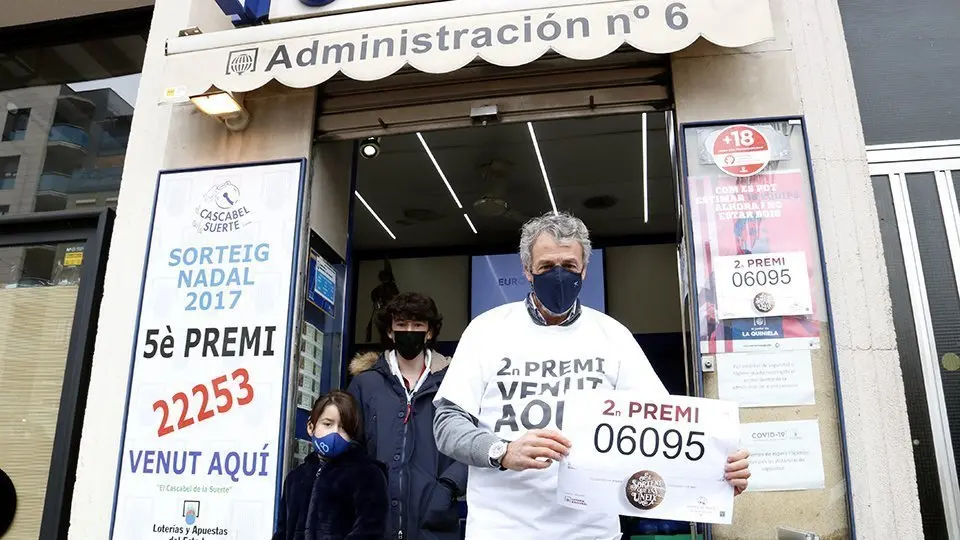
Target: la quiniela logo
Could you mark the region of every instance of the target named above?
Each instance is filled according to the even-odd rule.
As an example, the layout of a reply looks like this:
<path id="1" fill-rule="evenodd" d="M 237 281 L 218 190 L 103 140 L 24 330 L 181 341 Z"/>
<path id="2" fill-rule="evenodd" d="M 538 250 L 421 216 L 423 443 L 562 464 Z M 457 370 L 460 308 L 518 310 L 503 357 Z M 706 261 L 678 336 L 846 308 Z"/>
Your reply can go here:
<path id="1" fill-rule="evenodd" d="M 212 187 L 206 192 L 195 210 L 195 215 L 192 223 L 199 233 L 214 232 L 214 233 L 235 231 L 251 223 L 250 210 L 243 204 L 240 190 L 233 182 L 228 181 Z"/>
<path id="2" fill-rule="evenodd" d="M 242 75 L 246 73 L 255 72 L 257 67 L 258 51 L 257 47 L 232 51 L 228 55 L 226 70 L 226 75 Z"/>

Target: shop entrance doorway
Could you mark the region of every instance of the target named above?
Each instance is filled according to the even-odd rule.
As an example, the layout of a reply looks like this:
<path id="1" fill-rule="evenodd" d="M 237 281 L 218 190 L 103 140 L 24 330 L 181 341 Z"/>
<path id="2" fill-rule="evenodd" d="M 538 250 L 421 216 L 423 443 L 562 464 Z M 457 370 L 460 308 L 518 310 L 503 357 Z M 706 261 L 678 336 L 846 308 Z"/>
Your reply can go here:
<path id="1" fill-rule="evenodd" d="M 417 292 L 432 297 L 443 316 L 443 327 L 435 348 L 441 355 L 454 356 L 461 334 L 473 318 L 498 305 L 522 299 L 531 288 L 524 278 L 518 250 L 520 228 L 528 219 L 555 211 L 567 211 L 582 219 L 590 231 L 594 249 L 581 298 L 585 305 L 605 313 L 627 326 L 671 394 L 695 394 L 693 372 L 686 346 L 682 279 L 685 274 L 680 257 L 681 228 L 671 110 L 600 116 L 519 121 L 431 131 L 419 131 L 354 141 L 350 157 L 354 173 L 348 246 L 340 364 L 321 369 L 316 381 L 301 374 L 301 408 L 314 396 L 304 386 L 322 391 L 350 385 L 350 361 L 360 354 L 383 351 L 383 341 L 376 323 L 377 309 L 401 292 Z M 635 534 L 691 534 L 690 524 L 623 519 L 623 530 Z M 310 327 L 305 331 L 307 348 L 330 341 L 321 329 Z M 339 143 L 321 143 L 320 156 L 331 160 Z M 321 176 L 330 171 L 318 164 Z M 325 206 L 315 199 L 312 209 Z M 306 311 L 316 311 L 308 299 Z"/>
<path id="2" fill-rule="evenodd" d="M 595 247 L 583 293 L 584 304 L 613 316 L 634 333 L 672 393 L 686 393 L 677 251 L 679 234 L 676 194 L 665 112 L 573 119 L 549 120 L 413 133 L 360 142 L 351 245 L 356 268 L 350 353 L 377 347 L 380 338 L 372 322 L 375 306 L 395 292 L 419 292 L 433 297 L 445 318 L 440 352 L 452 354 L 460 335 L 472 318 L 504 302 L 521 300 L 528 290 L 517 252 L 520 228 L 528 219 L 556 210 L 570 212 L 584 220 L 591 233 Z M 368 152 L 375 157 L 364 158 L 364 144 L 379 146 Z"/>

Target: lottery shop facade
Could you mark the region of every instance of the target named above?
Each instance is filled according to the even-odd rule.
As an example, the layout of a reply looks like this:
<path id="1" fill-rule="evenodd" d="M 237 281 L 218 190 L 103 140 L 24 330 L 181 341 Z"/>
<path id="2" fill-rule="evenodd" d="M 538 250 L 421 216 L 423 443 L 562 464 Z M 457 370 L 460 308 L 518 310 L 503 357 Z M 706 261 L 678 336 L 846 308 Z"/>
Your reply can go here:
<path id="1" fill-rule="evenodd" d="M 774 335 L 807 342 L 814 368 L 815 405 L 741 409 L 741 423 L 818 420 L 824 480 L 822 489 L 750 493 L 738 499 L 733 526 L 712 528 L 716 538 L 767 538 L 779 527 L 814 532 L 825 538 L 919 537 L 922 533 L 910 438 L 879 236 L 856 100 L 836 1 L 745 0 L 729 3 L 531 0 L 518 9 L 513 2 L 342 0 L 314 8 L 296 0 L 218 4 L 202 0 L 158 0 L 155 6 L 106 275 L 71 512 L 70 538 L 109 538 L 127 399 L 121 389 L 128 388 L 138 303 L 159 172 L 281 160 L 304 160 L 309 185 L 301 209 L 316 232 L 340 239 L 348 261 L 350 223 L 321 218 L 319 214 L 349 216 L 349 208 L 326 202 L 332 174 L 355 167 L 357 154 L 338 155 L 322 144 L 476 125 L 645 112 L 665 113 L 678 192 L 683 315 L 689 341 L 691 391 L 715 398 L 725 354 L 740 352 L 733 328 L 712 329 L 704 314 L 711 279 L 705 262 L 719 254 L 711 246 L 706 205 L 696 203 L 724 190 L 722 185 L 703 190 L 702 178 L 718 169 L 704 142 L 724 127 L 747 126 L 768 141 L 763 160 L 800 201 L 792 235 L 803 239 L 814 317 L 805 329 L 774 331 Z M 217 96 L 224 90 L 247 112 L 222 122 L 199 110 L 197 96 Z"/>

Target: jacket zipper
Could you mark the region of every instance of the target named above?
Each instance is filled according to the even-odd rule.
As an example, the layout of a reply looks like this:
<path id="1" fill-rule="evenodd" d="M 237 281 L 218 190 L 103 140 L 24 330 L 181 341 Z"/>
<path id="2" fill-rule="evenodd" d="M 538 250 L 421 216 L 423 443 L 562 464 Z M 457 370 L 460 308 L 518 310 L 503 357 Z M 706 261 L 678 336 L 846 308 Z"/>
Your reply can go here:
<path id="1" fill-rule="evenodd" d="M 401 458 L 399 470 L 399 485 L 401 496 L 399 503 L 399 523 L 400 527 L 398 533 L 398 540 L 403 540 L 403 522 L 405 507 L 403 502 L 404 486 L 404 465 L 406 458 L 406 444 L 407 440 L 408 424 L 411 414 L 412 406 L 411 402 L 412 396 L 405 391 L 407 399 L 407 410 L 406 415 L 403 421 L 403 435 L 401 453 Z"/>

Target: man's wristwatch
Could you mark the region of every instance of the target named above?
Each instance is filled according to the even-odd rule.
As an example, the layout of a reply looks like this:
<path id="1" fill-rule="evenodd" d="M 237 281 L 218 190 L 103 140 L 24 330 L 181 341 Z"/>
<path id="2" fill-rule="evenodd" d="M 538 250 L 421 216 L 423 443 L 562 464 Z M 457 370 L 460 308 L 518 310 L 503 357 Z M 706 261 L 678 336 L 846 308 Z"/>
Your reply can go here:
<path id="1" fill-rule="evenodd" d="M 507 470 L 503 466 L 501 462 L 507 451 L 508 442 L 504 440 L 501 440 L 494 443 L 490 448 L 488 452 L 488 456 L 490 463 L 493 467 L 498 468 L 502 471 Z"/>

